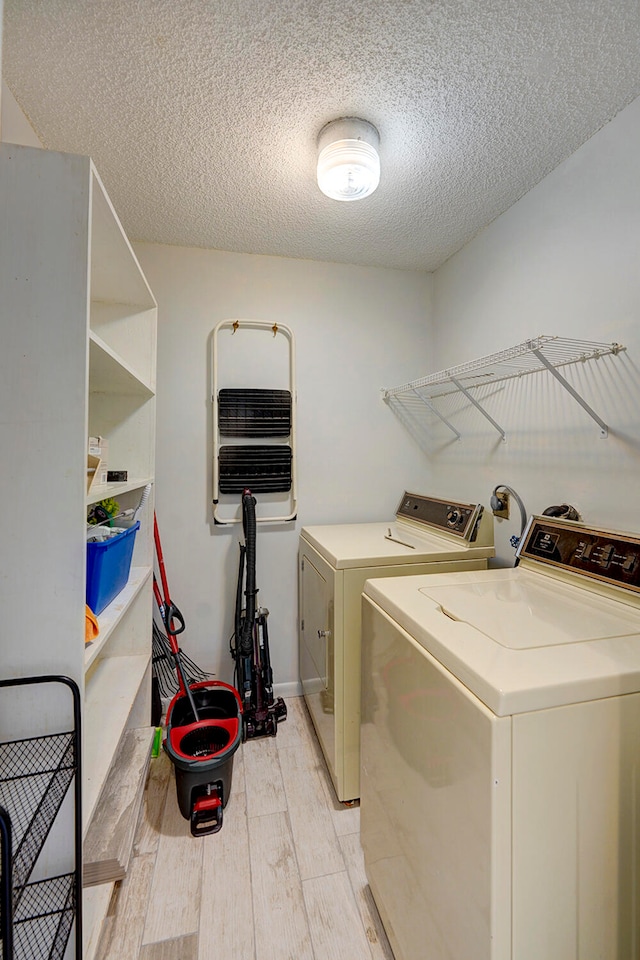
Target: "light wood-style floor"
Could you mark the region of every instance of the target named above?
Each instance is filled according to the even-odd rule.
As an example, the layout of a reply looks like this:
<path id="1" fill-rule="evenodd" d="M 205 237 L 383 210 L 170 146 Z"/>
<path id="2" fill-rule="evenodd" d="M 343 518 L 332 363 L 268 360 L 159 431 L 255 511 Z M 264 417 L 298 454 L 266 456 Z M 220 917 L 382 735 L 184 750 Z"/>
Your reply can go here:
<path id="1" fill-rule="evenodd" d="M 194 839 L 177 806 L 173 768 L 164 753 L 151 761 L 151 771 L 135 845 L 135 854 L 125 880 L 116 889 L 96 960 L 347 960 L 394 960 L 366 881 L 359 839 L 359 808 L 338 803 L 303 699 L 287 699 L 288 719 L 278 727 L 277 737 L 251 741 L 241 746 L 235 755 L 230 796 L 220 833 Z"/>

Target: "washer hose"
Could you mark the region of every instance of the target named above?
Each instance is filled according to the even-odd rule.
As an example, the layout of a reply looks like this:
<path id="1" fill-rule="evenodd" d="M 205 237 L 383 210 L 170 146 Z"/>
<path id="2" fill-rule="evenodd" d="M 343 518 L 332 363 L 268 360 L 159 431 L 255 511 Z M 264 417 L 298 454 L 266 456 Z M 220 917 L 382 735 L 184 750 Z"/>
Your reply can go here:
<path id="1" fill-rule="evenodd" d="M 576 508 L 569 504 L 564 503 L 559 505 L 553 505 L 546 508 L 543 512 L 543 516 L 547 516 L 577 521 L 581 520 L 581 517 Z"/>

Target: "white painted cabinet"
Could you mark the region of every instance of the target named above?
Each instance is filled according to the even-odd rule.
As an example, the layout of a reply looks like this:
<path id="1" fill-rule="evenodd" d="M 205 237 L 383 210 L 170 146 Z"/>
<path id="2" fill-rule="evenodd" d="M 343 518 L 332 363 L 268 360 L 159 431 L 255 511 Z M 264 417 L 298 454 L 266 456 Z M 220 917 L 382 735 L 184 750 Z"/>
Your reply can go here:
<path id="1" fill-rule="evenodd" d="M 100 636 L 85 649 L 85 524 L 88 504 L 114 495 L 123 509 L 137 506 L 147 483 L 153 483 L 155 438 L 156 302 L 90 158 L 0 143 L 0 490 L 0 675 L 7 677 L 48 673 L 69 675 L 80 685 L 83 701 L 83 821 L 85 837 L 94 829 L 93 814 L 126 729 L 150 725 L 150 699 L 153 542 L 153 494 L 142 508 L 128 587 L 99 615 Z M 87 438 L 98 434 L 109 439 L 109 468 L 128 471 L 128 482 L 87 489 Z M 0 738 L 14 736 L 15 715 L 4 715 L 0 706 Z M 32 704 L 42 726 L 47 724 L 47 703 Z M 91 895 L 108 902 L 108 884 Z M 87 904 L 88 937 L 93 917 L 100 914 Z"/>

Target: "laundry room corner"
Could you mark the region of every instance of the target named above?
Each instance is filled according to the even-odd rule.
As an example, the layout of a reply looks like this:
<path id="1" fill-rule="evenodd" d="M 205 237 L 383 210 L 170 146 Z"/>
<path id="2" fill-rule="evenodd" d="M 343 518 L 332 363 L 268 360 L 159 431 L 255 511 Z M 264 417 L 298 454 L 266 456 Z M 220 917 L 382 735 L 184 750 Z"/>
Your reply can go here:
<path id="1" fill-rule="evenodd" d="M 640 339 L 637 252 L 640 246 L 640 201 L 636 160 L 640 147 L 640 99 L 636 99 L 573 154 L 434 273 L 435 371 L 491 355 L 541 335 L 570 338 L 579 354 L 589 341 L 625 346 L 619 354 L 559 368 L 563 376 L 608 428 L 607 434 L 547 371 L 493 385 L 486 408 L 505 433 L 505 438 L 468 402 L 453 423 L 463 435 L 459 442 L 440 424 L 434 426 L 435 435 L 444 439 L 439 454 L 431 459 L 435 486 L 448 482 L 452 496 L 470 495 L 487 504 L 495 485 L 507 484 L 519 493 L 529 515 L 565 502 L 574 505 L 586 521 L 620 529 L 640 529 L 640 506 L 631 493 L 636 486 L 640 440 L 638 362 Z M 509 518 L 495 521 L 496 564 L 511 566 L 515 549 L 509 541 L 520 534 L 520 514 L 514 502 Z M 473 490 L 467 489 L 472 474 Z"/>
<path id="2" fill-rule="evenodd" d="M 260 600 L 270 611 L 269 629 L 275 685 L 288 695 L 299 692 L 297 616 L 297 555 L 299 530 L 306 524 L 385 519 L 395 511 L 401 489 L 430 489 L 430 461 L 382 400 L 381 389 L 390 382 L 413 375 L 417 356 L 429 364 L 432 351 L 431 306 L 432 276 L 420 272 L 372 268 L 147 244 L 133 245 L 159 302 L 158 331 L 157 454 L 156 507 L 163 534 L 163 547 L 174 590 L 188 623 L 184 646 L 197 663 L 229 681 L 234 671 L 228 643 L 232 631 L 240 533 L 237 524 L 221 526 L 213 523 L 211 412 L 211 332 L 222 319 L 253 319 L 288 325 L 296 341 L 297 485 L 297 519 L 289 523 L 259 524 L 257 539 L 257 582 Z M 269 335 L 247 372 L 249 377 L 269 376 Z M 242 386 L 259 387 L 264 384 L 252 382 Z"/>

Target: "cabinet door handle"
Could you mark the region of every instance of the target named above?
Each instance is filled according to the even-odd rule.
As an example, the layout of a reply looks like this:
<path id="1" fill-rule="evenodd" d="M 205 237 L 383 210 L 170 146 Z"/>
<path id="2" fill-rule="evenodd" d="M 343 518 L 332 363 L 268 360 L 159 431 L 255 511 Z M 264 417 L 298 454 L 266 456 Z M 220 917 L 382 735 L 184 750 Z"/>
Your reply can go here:
<path id="1" fill-rule="evenodd" d="M 317 632 L 319 640 L 320 639 L 324 638 L 322 637 L 327 637 L 327 638 L 331 636 L 331 631 L 329 630 L 318 630 Z"/>

